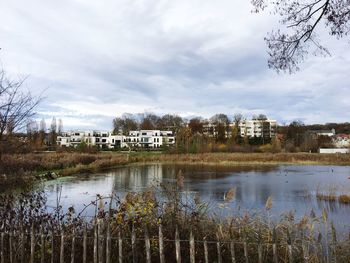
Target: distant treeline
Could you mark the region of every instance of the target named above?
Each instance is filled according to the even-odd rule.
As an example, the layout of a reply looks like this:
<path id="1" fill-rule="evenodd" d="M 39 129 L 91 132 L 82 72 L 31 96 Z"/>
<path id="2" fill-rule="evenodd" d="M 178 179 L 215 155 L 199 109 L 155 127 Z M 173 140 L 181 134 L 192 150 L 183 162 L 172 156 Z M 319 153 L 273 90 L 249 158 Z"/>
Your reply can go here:
<path id="1" fill-rule="evenodd" d="M 337 134 L 350 134 L 350 123 L 332 123 L 307 125 L 300 121 L 295 121 L 289 124 L 278 124 L 275 137 L 240 137 L 239 122 L 246 118 L 241 114 L 235 114 L 230 116 L 222 113 L 218 113 L 207 119 L 202 117 L 184 118 L 175 114 L 167 114 L 160 116 L 151 113 L 147 114 L 130 114 L 126 113 L 119 117 L 113 118 L 113 134 L 127 134 L 132 130 L 142 129 L 149 130 L 157 129 L 162 130 L 170 130 L 174 132 L 176 136 L 176 142 L 175 147 L 169 148 L 165 146 L 163 151 L 173 153 L 193 153 L 218 152 L 317 152 L 320 147 L 334 147 L 332 138 L 324 136 L 315 136 L 308 131 L 317 130 L 328 130 L 335 129 Z M 42 120 L 38 123 L 34 121 L 29 121 L 27 125 L 27 133 L 20 134 L 16 133 L 7 133 L 6 138 L 0 146 L 3 153 L 16 153 L 49 150 L 56 150 L 56 138 L 63 130 L 63 122 L 59 119 L 57 123 L 54 117 L 51 124 L 47 130 L 45 120 Z M 75 149 L 65 149 L 70 150 L 88 152 L 100 150 L 92 147 L 79 147 Z M 252 117 L 252 119 L 263 120 L 268 119 L 266 115 L 261 114 Z"/>
<path id="2" fill-rule="evenodd" d="M 145 114 L 141 115 L 125 114 L 113 120 L 114 133 L 119 133 L 128 134 L 129 130 L 141 129 L 152 130 L 150 129 L 171 130 L 176 133 L 176 144 L 174 148 L 166 149 L 168 151 L 178 153 L 227 152 L 317 152 L 320 147 L 334 147 L 332 138 L 325 136 L 316 136 L 309 131 L 318 130 L 328 130 L 335 129 L 337 134 L 341 133 L 350 134 L 350 123 L 334 123 L 306 125 L 300 121 L 294 121 L 289 124 L 281 125 L 277 125 L 277 132 L 275 137 L 240 137 L 239 123 L 246 118 L 241 114 L 235 114 L 231 117 L 222 113 L 218 113 L 207 119 L 200 117 L 195 117 L 188 119 L 183 118 L 177 115 L 171 114 L 160 116 L 153 114 Z M 266 115 L 261 114 L 252 117 L 252 119 L 263 120 L 268 119 Z"/>

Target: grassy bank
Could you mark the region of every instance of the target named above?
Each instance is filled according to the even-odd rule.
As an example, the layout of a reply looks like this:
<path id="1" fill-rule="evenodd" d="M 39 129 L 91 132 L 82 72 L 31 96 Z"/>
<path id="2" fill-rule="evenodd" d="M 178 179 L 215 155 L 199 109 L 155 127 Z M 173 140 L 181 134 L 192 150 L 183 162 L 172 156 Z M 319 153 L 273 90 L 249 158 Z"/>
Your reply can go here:
<path id="1" fill-rule="evenodd" d="M 278 153 L 274 154 L 264 153 L 215 153 L 193 154 L 174 154 L 152 153 L 145 152 L 141 153 L 122 153 L 110 152 L 88 153 L 35 153 L 16 155 L 4 155 L 2 161 L 0 171 L 0 185 L 27 183 L 39 179 L 41 175 L 49 171 L 64 176 L 87 172 L 93 172 L 133 163 L 154 163 L 158 162 L 165 163 L 218 165 L 276 165 L 280 164 L 329 165 L 350 165 L 350 155 L 344 154 L 319 154 L 297 153 Z"/>

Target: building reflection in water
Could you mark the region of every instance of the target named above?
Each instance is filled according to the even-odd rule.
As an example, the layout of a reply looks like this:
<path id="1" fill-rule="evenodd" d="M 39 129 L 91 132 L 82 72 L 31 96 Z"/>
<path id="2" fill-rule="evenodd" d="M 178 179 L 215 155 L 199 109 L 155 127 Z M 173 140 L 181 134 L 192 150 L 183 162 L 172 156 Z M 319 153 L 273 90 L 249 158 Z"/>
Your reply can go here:
<path id="1" fill-rule="evenodd" d="M 201 200 L 209 203 L 214 207 L 223 202 L 224 193 L 234 186 L 236 190 L 235 201 L 228 204 L 230 208 L 240 207 L 247 210 L 258 209 L 264 209 L 265 203 L 270 195 L 273 200 L 273 206 L 272 213 L 278 216 L 283 212 L 296 210 L 298 215 L 309 214 L 312 208 L 319 216 L 324 207 L 331 212 L 331 217 L 350 223 L 347 218 L 350 213 L 350 205 L 344 206 L 317 201 L 314 194 L 319 183 L 324 185 L 335 184 L 340 186 L 339 191 L 350 193 L 350 184 L 348 178 L 350 174 L 350 167 L 334 166 L 330 167 L 334 171 L 330 177 L 329 167 L 323 166 L 238 166 L 234 167 L 191 165 L 171 165 L 153 164 L 151 165 L 140 165 L 121 167 L 112 171 L 90 175 L 79 175 L 49 182 L 48 181 L 44 187 L 51 205 L 55 205 L 57 197 L 57 190 L 60 189 L 61 203 L 64 207 L 74 205 L 78 210 L 95 198 L 96 194 L 107 196 L 114 193 L 122 198 L 127 192 L 138 192 L 155 186 L 156 191 L 161 194 L 160 184 L 175 183 L 177 173 L 181 170 L 184 177 L 184 195 L 190 196 L 195 193 L 199 195 Z"/>

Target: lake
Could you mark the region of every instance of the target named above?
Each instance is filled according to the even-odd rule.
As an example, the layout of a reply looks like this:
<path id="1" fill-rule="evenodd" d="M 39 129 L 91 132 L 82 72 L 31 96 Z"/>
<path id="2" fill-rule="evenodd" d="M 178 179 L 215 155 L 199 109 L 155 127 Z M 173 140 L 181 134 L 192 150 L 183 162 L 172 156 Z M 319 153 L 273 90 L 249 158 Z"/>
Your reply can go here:
<path id="1" fill-rule="evenodd" d="M 43 190 L 47 196 L 49 206 L 55 207 L 58 199 L 65 210 L 72 205 L 79 211 L 96 198 L 96 193 L 105 196 L 116 194 L 122 198 L 128 192 L 134 192 L 146 190 L 153 186 L 157 187 L 157 193 L 162 199 L 162 190 L 158 185 L 163 184 L 175 184 L 177 174 L 181 169 L 184 179 L 183 198 L 198 195 L 200 200 L 209 204 L 210 212 L 224 216 L 235 213 L 248 211 L 252 213 L 264 210 L 266 201 L 271 195 L 273 202 L 273 206 L 270 212 L 270 216 L 278 218 L 282 213 L 294 210 L 297 217 L 301 217 L 305 214 L 309 215 L 312 209 L 319 216 L 325 207 L 328 211 L 330 219 L 335 221 L 337 225 L 346 228 L 350 226 L 350 205 L 342 204 L 336 202 L 320 201 L 316 199 L 316 191 L 327 193 L 332 190 L 338 194 L 350 193 L 350 166 L 313 166 L 299 165 L 263 166 L 235 166 L 175 165 L 151 164 L 153 165 L 136 165 L 122 167 L 109 171 L 92 174 L 83 174 L 58 179 L 41 183 L 34 187 L 38 190 Z M 224 201 L 224 195 L 231 187 L 236 189 L 235 199 L 228 203 Z M 85 210 L 84 215 L 88 216 L 93 214 L 93 208 Z M 225 208 L 221 207 L 225 204 Z"/>

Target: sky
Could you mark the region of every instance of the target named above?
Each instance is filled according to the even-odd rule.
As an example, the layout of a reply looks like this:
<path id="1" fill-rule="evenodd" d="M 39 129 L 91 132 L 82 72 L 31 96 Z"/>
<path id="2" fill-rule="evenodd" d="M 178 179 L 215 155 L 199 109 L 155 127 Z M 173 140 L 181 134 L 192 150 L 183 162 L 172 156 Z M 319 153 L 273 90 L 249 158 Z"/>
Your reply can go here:
<path id="1" fill-rule="evenodd" d="M 133 0 L 107 0 L 103 1 L 89 0 L 1 0 L 0 5 L 0 65 L 11 78 L 27 77 L 24 87 L 36 95 L 42 94 L 45 98 L 37 109 L 37 119 L 45 118 L 49 124 L 52 117 L 61 118 L 65 129 L 112 129 L 112 119 L 126 112 L 135 113 L 178 114 L 184 117 L 198 116 L 209 117 L 217 113 L 225 113 L 230 116 L 240 112 L 247 118 L 261 113 L 281 123 L 288 123 L 296 119 L 309 123 L 346 122 L 350 120 L 350 39 L 335 40 L 321 30 L 320 34 L 321 42 L 332 52 L 330 57 L 310 57 L 301 66 L 301 70 L 294 74 L 277 73 L 267 67 L 268 54 L 264 38 L 268 32 L 279 27 L 278 18 L 266 12 L 258 14 L 251 13 L 252 8 L 250 1 L 224 0 Z"/>

